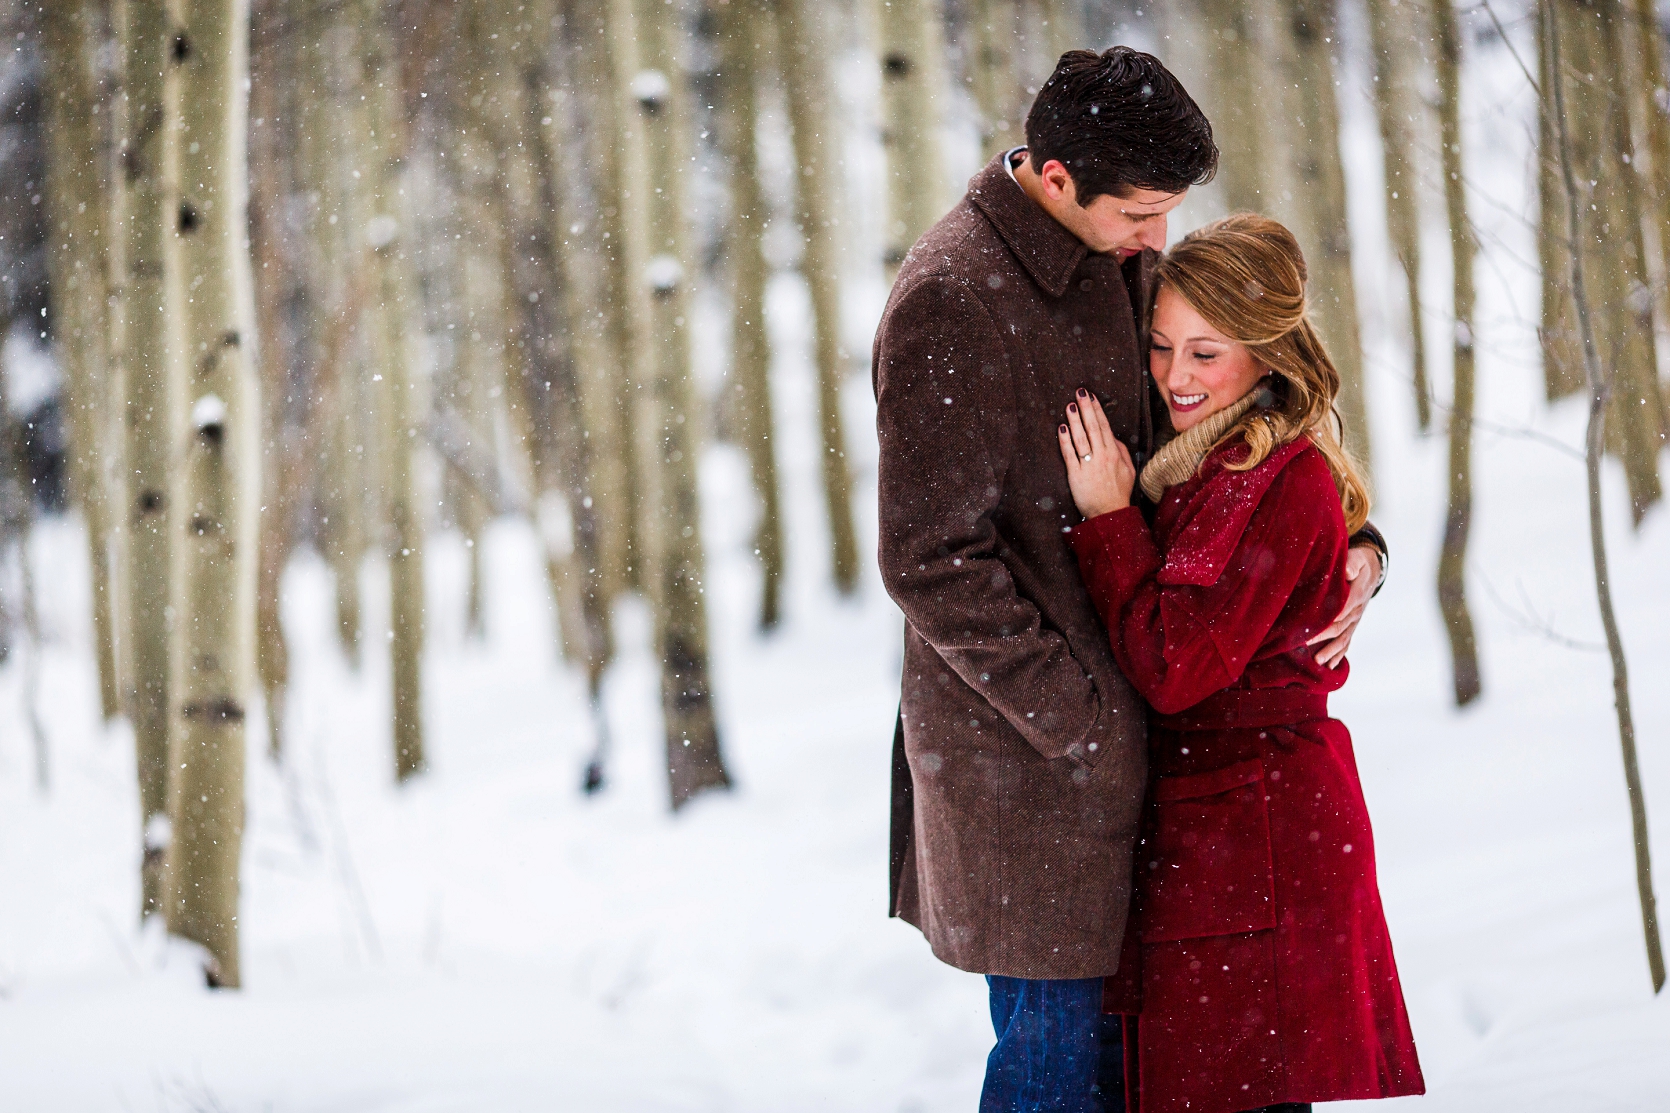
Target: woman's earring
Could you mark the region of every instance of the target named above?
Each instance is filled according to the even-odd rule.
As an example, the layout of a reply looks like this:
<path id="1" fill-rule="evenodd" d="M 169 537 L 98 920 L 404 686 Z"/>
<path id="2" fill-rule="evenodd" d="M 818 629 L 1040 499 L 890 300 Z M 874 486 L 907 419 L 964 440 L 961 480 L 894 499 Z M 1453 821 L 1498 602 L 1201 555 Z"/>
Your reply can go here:
<path id="1" fill-rule="evenodd" d="M 1253 402 L 1254 407 L 1261 410 L 1269 410 L 1275 408 L 1278 403 L 1271 385 L 1271 376 L 1267 374 L 1261 381 L 1255 392 Z"/>

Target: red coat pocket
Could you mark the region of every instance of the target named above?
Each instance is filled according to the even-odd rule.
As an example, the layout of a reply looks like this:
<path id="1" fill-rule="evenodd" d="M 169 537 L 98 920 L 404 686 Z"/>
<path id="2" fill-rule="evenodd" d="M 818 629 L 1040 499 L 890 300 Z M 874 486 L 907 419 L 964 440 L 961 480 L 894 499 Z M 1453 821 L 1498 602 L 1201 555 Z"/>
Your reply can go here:
<path id="1" fill-rule="evenodd" d="M 1273 870 L 1267 802 L 1261 762 L 1250 760 L 1205 774 L 1158 778 L 1153 792 L 1154 824 L 1138 858 L 1141 893 L 1141 941 L 1151 943 L 1257 931 L 1274 927 Z"/>

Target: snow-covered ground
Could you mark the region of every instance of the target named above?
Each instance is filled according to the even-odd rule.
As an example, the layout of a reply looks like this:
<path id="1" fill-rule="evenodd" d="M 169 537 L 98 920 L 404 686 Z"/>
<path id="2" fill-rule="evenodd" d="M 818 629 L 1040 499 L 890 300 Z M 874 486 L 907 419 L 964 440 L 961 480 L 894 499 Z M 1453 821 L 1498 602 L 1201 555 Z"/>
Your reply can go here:
<path id="1" fill-rule="evenodd" d="M 494 1109 L 620 1113 L 972 1111 L 990 1038 L 981 979 L 938 965 L 914 930 L 885 918 L 887 776 L 902 627 L 871 569 L 856 600 L 838 601 L 826 587 L 801 286 L 782 278 L 772 290 L 791 549 L 787 626 L 765 641 L 751 631 L 757 577 L 747 550 L 752 508 L 740 457 L 718 446 L 704 460 L 716 685 L 734 793 L 703 798 L 675 819 L 666 811 L 645 613 L 628 601 L 618 612 L 623 654 L 605 693 L 618 744 L 609 791 L 589 800 L 576 787 L 591 741 L 580 681 L 559 662 L 532 531 L 505 521 L 487 535 L 487 641 L 464 638 L 462 543 L 444 534 L 431 544 L 427 714 L 431 771 L 397 790 L 386 732 L 386 652 L 373 636 L 361 674 L 349 672 L 332 638 L 327 570 L 306 558 L 286 578 L 286 619 L 293 643 L 292 753 L 281 771 L 251 742 L 242 919 L 245 989 L 207 992 L 187 951 L 135 926 L 139 835 L 130 738 L 97 727 L 81 541 L 73 523 L 47 524 L 35 547 L 50 641 L 40 694 L 55 776 L 50 796 L 36 795 L 17 666 L 0 667 L 0 1110 L 450 1113 Z M 1498 49 L 1473 77 L 1472 164 L 1490 171 L 1479 316 L 1481 407 L 1470 589 L 1485 671 L 1485 697 L 1463 714 L 1449 706 L 1447 656 L 1431 585 L 1442 517 L 1443 440 L 1414 436 L 1402 354 L 1385 336 L 1396 298 L 1379 236 L 1371 120 L 1347 113 L 1365 319 L 1373 361 L 1379 524 L 1392 540 L 1393 572 L 1353 647 L 1353 679 L 1333 705 L 1352 729 L 1377 832 L 1382 886 L 1431 1094 L 1400 1104 L 1429 1112 L 1640 1113 L 1670 1108 L 1670 1002 L 1651 997 L 1635 893 L 1628 810 L 1588 557 L 1581 462 L 1548 443 L 1581 444 L 1581 403 L 1544 407 L 1531 332 L 1537 299 L 1525 195 L 1525 104 Z M 1606 492 L 1616 594 L 1631 665 L 1643 773 L 1664 880 L 1670 865 L 1670 507 L 1631 532 L 1620 475 L 1609 465 Z M 874 451 L 867 383 L 857 378 L 846 397 L 867 551 L 873 541 Z M 367 568 L 368 631 L 383 629 L 375 567 Z M 1426 297 L 1447 304 L 1441 233 Z M 1431 347 L 1442 360 L 1448 324 L 1434 312 Z"/>

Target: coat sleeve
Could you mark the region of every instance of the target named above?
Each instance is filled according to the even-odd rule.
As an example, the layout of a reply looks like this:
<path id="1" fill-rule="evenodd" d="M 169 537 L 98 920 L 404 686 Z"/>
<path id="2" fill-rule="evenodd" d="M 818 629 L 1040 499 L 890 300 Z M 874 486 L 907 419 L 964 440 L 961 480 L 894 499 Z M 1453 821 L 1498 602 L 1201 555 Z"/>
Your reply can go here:
<path id="1" fill-rule="evenodd" d="M 1094 686 L 1061 634 L 1044 626 L 1038 608 L 1019 593 L 1007 565 L 997 556 L 998 536 L 993 522 L 1013 450 L 1014 400 L 998 325 L 972 291 L 958 279 L 930 276 L 902 294 L 885 317 L 876 343 L 880 568 L 889 593 L 913 628 L 957 674 L 1047 758 L 1093 759 L 1083 742 L 1098 720 L 1101 704 Z"/>
<path id="2" fill-rule="evenodd" d="M 1160 714 L 1176 714 L 1236 682 L 1265 642 L 1326 539 L 1328 501 L 1337 498 L 1330 482 L 1324 492 L 1304 474 L 1307 469 L 1288 467 L 1264 493 L 1216 580 L 1208 584 L 1163 582 L 1167 559 L 1180 554 L 1161 554 L 1140 511 L 1132 507 L 1096 517 L 1073 528 L 1070 538 L 1089 592 L 1110 633 L 1114 655 L 1128 679 Z M 1306 635 L 1328 624 L 1319 605 Z"/>
<path id="3" fill-rule="evenodd" d="M 1389 546 L 1383 534 L 1370 522 L 1366 522 L 1363 527 L 1349 538 L 1350 547 L 1369 547 L 1376 551 L 1380 559 L 1382 574 L 1380 580 L 1370 598 L 1378 595 L 1389 576 Z"/>

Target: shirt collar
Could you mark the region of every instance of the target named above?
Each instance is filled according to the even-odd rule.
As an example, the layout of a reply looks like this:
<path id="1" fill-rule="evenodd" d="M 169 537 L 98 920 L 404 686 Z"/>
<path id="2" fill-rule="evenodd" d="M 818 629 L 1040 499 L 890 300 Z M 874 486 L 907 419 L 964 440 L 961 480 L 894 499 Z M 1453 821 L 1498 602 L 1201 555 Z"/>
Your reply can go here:
<path id="1" fill-rule="evenodd" d="M 1027 148 L 1023 143 L 1003 152 L 1002 159 L 1002 164 L 1011 181 L 1015 181 L 1018 187 L 1018 180 L 1015 175 L 1014 168 L 1016 155 L 1025 152 Z"/>

